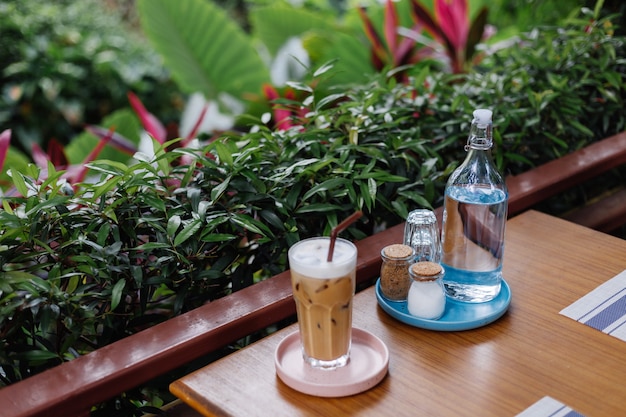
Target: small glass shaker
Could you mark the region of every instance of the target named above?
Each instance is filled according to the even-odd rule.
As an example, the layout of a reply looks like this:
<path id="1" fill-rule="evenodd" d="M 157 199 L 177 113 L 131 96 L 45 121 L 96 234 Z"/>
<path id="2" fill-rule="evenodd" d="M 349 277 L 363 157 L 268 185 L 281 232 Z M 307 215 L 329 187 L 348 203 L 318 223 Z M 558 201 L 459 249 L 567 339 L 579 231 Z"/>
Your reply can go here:
<path id="1" fill-rule="evenodd" d="M 444 314 L 446 301 L 445 291 L 443 287 L 443 282 L 444 270 L 440 264 L 431 262 L 418 262 L 411 265 L 409 269 L 409 275 L 412 280 L 407 299 L 407 304 L 408 312 L 412 315 L 424 319 L 437 320 Z"/>
<path id="2" fill-rule="evenodd" d="M 435 214 L 432 210 L 424 209 L 418 209 L 410 212 L 405 223 L 404 236 L 404 244 L 413 248 L 415 252 L 415 262 L 427 261 L 439 263 L 441 259 L 441 247 L 438 223 Z"/>
<path id="3" fill-rule="evenodd" d="M 383 248 L 381 251 L 382 263 L 380 275 L 380 289 L 383 296 L 388 299 L 394 301 L 402 301 L 406 300 L 411 282 L 409 275 L 409 267 L 414 261 L 414 251 L 411 247 L 401 244 L 393 244 Z"/>

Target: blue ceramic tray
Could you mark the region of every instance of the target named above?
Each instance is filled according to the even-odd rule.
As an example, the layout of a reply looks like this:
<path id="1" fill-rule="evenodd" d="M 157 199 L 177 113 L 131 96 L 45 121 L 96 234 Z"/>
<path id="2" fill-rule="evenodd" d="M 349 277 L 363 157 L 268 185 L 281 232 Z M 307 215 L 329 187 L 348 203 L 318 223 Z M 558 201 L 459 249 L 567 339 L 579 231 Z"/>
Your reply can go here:
<path id="1" fill-rule="evenodd" d="M 446 300 L 446 307 L 443 316 L 436 320 L 423 319 L 413 316 L 407 311 L 407 301 L 391 301 L 384 298 L 380 290 L 380 279 L 376 281 L 375 291 L 378 303 L 384 311 L 396 319 L 407 324 L 417 327 L 431 330 L 444 331 L 457 331 L 473 329 L 484 326 L 493 322 L 502 316 L 507 310 L 510 304 L 511 298 L 511 293 L 508 283 L 504 280 L 502 280 L 501 290 L 498 296 L 494 299 L 488 302 L 482 303 L 470 303 L 460 302 L 447 297 Z"/>

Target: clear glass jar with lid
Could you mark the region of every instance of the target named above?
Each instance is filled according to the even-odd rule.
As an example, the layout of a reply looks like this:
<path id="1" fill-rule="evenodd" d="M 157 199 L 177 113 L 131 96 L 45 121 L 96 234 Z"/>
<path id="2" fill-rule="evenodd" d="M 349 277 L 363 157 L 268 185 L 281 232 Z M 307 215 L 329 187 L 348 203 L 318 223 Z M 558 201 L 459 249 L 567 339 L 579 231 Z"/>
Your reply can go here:
<path id="1" fill-rule="evenodd" d="M 383 296 L 392 301 L 402 301 L 406 300 L 411 282 L 409 275 L 409 267 L 414 261 L 415 251 L 410 246 L 402 244 L 393 244 L 382 248 L 381 253 L 382 263 L 380 275 L 380 289 Z"/>
<path id="2" fill-rule="evenodd" d="M 444 270 L 440 264 L 432 262 L 416 262 L 409 269 L 409 275 L 411 279 L 411 284 L 407 298 L 407 308 L 410 314 L 416 317 L 433 320 L 441 318 L 445 311 L 446 299 L 443 283 Z"/>

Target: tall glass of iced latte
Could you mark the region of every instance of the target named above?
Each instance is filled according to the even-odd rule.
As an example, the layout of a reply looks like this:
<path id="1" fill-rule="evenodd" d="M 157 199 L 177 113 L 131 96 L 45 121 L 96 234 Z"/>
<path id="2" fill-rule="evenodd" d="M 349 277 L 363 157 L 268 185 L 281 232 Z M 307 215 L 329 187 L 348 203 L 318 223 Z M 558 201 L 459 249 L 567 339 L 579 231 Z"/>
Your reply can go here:
<path id="1" fill-rule="evenodd" d="M 293 293 L 296 304 L 299 327 L 304 359 L 312 366 L 318 368 L 331 369 L 343 366 L 348 363 L 351 343 L 352 313 L 352 301 L 355 290 L 355 284 L 357 249 L 351 242 L 338 238 L 335 243 L 332 261 L 328 263 L 327 258 L 330 241 L 330 237 L 320 237 L 302 240 L 291 247 L 288 253 Z"/>

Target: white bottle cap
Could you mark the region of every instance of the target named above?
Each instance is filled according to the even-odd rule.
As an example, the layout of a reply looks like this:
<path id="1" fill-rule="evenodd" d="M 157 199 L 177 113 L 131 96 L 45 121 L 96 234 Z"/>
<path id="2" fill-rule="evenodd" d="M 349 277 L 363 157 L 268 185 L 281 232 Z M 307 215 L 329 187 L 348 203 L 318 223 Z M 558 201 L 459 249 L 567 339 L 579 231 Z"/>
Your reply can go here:
<path id="1" fill-rule="evenodd" d="M 492 119 L 492 111 L 488 109 L 478 109 L 473 112 L 474 120 L 474 122 L 481 124 L 490 124 Z"/>

